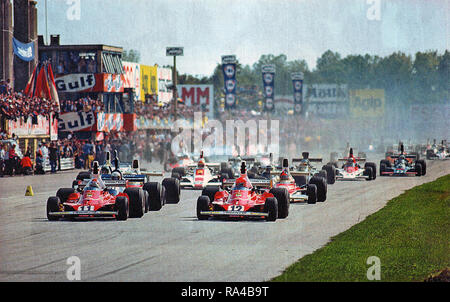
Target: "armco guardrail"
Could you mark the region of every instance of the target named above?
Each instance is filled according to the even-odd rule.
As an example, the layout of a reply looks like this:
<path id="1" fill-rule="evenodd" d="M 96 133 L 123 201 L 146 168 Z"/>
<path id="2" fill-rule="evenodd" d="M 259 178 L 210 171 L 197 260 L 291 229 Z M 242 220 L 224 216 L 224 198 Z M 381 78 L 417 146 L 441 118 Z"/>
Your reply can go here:
<path id="1" fill-rule="evenodd" d="M 74 159 L 72 158 L 61 158 L 60 161 L 60 170 L 68 170 L 73 169 L 75 168 Z M 51 171 L 51 168 L 49 160 L 46 160 L 44 166 L 44 171 L 47 172 Z M 57 170 L 59 170 L 58 167 L 57 165 Z"/>

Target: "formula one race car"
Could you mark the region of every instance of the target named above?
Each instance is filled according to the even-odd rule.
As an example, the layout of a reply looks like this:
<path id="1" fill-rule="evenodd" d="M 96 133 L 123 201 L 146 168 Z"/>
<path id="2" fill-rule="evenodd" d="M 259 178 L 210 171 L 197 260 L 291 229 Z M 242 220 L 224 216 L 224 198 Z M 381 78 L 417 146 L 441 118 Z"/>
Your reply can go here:
<path id="1" fill-rule="evenodd" d="M 172 170 L 172 178 L 178 178 L 180 181 L 180 185 L 181 189 L 196 189 L 200 190 L 204 189 L 207 185 L 211 185 L 220 186 L 224 178 L 229 178 L 228 173 L 224 173 L 220 169 L 221 164 L 217 163 L 206 163 L 203 156 L 203 152 L 201 152 L 199 160 L 197 164 L 193 165 L 189 165 L 185 168 L 186 167 L 178 167 Z"/>
<path id="2" fill-rule="evenodd" d="M 250 180 L 247 175 L 245 161 L 241 166 L 241 176 L 235 180 L 225 180 L 223 183 L 223 190 L 219 187 L 208 187 L 203 190 L 202 194 L 197 201 L 197 216 L 199 220 L 204 220 L 211 217 L 220 218 L 253 218 L 264 219 L 268 221 L 274 221 L 278 218 L 287 218 L 289 211 L 289 191 L 285 188 L 277 188 L 267 189 L 271 183 L 266 180 Z"/>
<path id="3" fill-rule="evenodd" d="M 178 178 L 164 178 L 161 184 L 158 182 L 151 182 L 149 178 L 152 176 L 163 176 L 163 172 L 151 172 L 145 171 L 139 167 L 139 162 L 136 158 L 131 165 L 127 164 L 115 169 L 115 171 L 119 170 L 122 174 L 121 178 L 128 180 L 129 187 L 139 187 L 143 189 L 148 199 L 149 210 L 156 211 L 160 209 L 166 203 L 178 203 L 180 199 L 180 186 Z"/>
<path id="4" fill-rule="evenodd" d="M 443 160 L 448 159 L 450 159 L 450 152 L 446 140 L 443 140 L 439 146 L 435 143 L 426 150 L 426 159 L 430 160 L 439 159 Z"/>
<path id="5" fill-rule="evenodd" d="M 294 172 L 290 173 L 289 168 L 288 159 L 283 159 L 283 163 L 282 165 L 283 169 L 278 175 L 274 176 L 271 180 L 271 188 L 286 188 L 289 193 L 289 199 L 291 203 L 307 201 L 308 204 L 315 204 L 317 200 L 317 187 L 315 183 L 314 185 L 315 180 L 314 178 L 312 182 L 308 183 L 297 184 L 295 179 L 292 175 L 301 176 L 301 174 Z"/>
<path id="6" fill-rule="evenodd" d="M 409 176 L 413 175 L 418 176 L 426 175 L 426 162 L 423 160 L 417 160 L 417 156 L 414 154 L 407 154 L 404 150 L 403 144 L 401 147 L 401 151 L 400 155 L 392 155 L 390 156 L 393 161 L 393 165 L 390 160 L 385 159 L 380 161 L 380 176 Z"/>
<path id="7" fill-rule="evenodd" d="M 145 196 L 142 188 L 127 188 L 127 180 L 102 180 L 98 167 L 98 163 L 94 162 L 93 174 L 91 179 L 82 181 L 76 191 L 74 188 L 62 188 L 57 191 L 56 196 L 49 197 L 47 201 L 47 217 L 49 221 L 58 220 L 62 218 L 90 218 L 103 217 L 114 218 L 118 220 L 126 220 L 128 217 L 133 218 L 138 218 L 143 216 L 145 211 Z"/>
<path id="8" fill-rule="evenodd" d="M 365 162 L 366 161 L 366 158 L 354 157 L 352 148 L 350 148 L 348 157 L 340 158 L 339 157 L 338 161 L 344 162 L 341 168 L 336 169 L 336 180 L 360 180 L 364 179 L 369 181 L 376 179 L 376 164 L 372 162 Z M 365 161 L 364 168 L 363 168 L 358 164 Z"/>

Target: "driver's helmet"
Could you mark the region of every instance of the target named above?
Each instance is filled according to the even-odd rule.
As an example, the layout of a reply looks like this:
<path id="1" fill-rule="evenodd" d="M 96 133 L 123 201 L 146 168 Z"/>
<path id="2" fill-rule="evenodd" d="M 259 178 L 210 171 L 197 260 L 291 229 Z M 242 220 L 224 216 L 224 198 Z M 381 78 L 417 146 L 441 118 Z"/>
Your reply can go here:
<path id="1" fill-rule="evenodd" d="M 306 159 L 302 159 L 300 162 L 301 165 L 307 165 L 308 164 L 308 160 Z"/>
<path id="2" fill-rule="evenodd" d="M 98 179 L 94 178 L 95 179 L 91 179 L 87 185 L 86 188 L 90 190 L 95 189 L 100 189 L 100 185 L 98 181 Z"/>
<path id="3" fill-rule="evenodd" d="M 114 171 L 111 175 L 111 179 L 114 180 L 119 180 L 121 179 L 121 175 L 120 172 L 116 171 Z"/>
<path id="4" fill-rule="evenodd" d="M 404 160 L 407 158 L 403 155 L 400 155 L 399 158 L 400 161 Z"/>
<path id="5" fill-rule="evenodd" d="M 352 166 L 354 163 L 353 159 L 351 158 L 350 157 L 347 161 L 347 165 L 350 166 Z"/>
<path id="6" fill-rule="evenodd" d="M 205 166 L 205 162 L 203 158 L 201 158 L 198 162 L 198 167 L 204 167 Z"/>
<path id="7" fill-rule="evenodd" d="M 280 175 L 280 179 L 281 181 L 285 181 L 289 180 L 289 175 L 287 171 L 285 170 L 283 170 Z"/>
<path id="8" fill-rule="evenodd" d="M 235 189 L 239 190 L 241 189 L 245 189 L 249 187 L 248 184 L 246 177 L 243 176 L 236 179 L 235 184 Z"/>

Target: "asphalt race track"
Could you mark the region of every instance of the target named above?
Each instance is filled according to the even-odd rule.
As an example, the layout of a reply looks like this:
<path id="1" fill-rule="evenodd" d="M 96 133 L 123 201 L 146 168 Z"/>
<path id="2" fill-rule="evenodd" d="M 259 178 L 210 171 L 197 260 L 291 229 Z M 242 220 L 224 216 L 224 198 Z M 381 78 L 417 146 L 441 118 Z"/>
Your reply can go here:
<path id="1" fill-rule="evenodd" d="M 427 175 L 420 177 L 394 178 L 378 176 L 375 181 L 341 182 L 328 186 L 328 198 L 326 202 L 313 205 L 303 204 L 291 204 L 289 218 L 275 222 L 251 221 L 198 221 L 196 217 L 196 201 L 201 191 L 182 191 L 180 204 L 166 204 L 160 212 L 148 212 L 143 218 L 121 222 L 110 220 L 49 222 L 46 217 L 46 201 L 49 196 L 54 196 L 59 187 L 69 187 L 77 172 L 62 172 L 54 175 L 0 178 L 0 281 L 67 281 L 66 272 L 69 266 L 66 262 L 69 257 L 76 256 L 81 260 L 81 281 L 266 281 L 278 275 L 289 265 L 327 243 L 330 238 L 362 220 L 368 215 L 383 207 L 388 200 L 417 185 L 431 181 L 450 172 L 450 161 L 427 161 Z M 24 197 L 26 185 L 32 185 L 34 196 Z"/>

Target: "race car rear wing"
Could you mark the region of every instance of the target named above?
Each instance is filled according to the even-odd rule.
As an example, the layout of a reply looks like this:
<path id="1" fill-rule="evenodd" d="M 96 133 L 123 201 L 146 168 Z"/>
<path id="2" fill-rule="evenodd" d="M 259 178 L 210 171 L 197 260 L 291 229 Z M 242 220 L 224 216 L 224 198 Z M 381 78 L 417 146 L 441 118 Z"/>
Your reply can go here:
<path id="1" fill-rule="evenodd" d="M 102 179 L 106 187 L 126 187 L 127 183 L 127 180 L 116 180 L 106 179 Z M 89 180 L 85 180 L 80 182 L 76 188 L 81 189 L 82 189 L 89 183 L 90 179 Z"/>
<path id="2" fill-rule="evenodd" d="M 366 160 L 366 158 L 357 157 L 353 159 L 355 159 L 355 161 L 360 162 L 365 162 Z M 342 158 L 338 158 L 337 161 L 346 161 L 350 158 L 349 157 L 346 157 Z"/>
<path id="3" fill-rule="evenodd" d="M 271 183 L 270 180 L 260 179 L 249 179 L 249 180 L 253 187 L 260 188 L 270 187 Z M 233 186 L 236 180 L 237 179 L 227 179 L 222 182 L 222 186 L 225 188 Z"/>
<path id="4" fill-rule="evenodd" d="M 308 158 L 308 161 L 311 162 L 322 162 L 322 158 Z M 292 160 L 293 164 L 295 162 L 299 162 L 303 160 L 305 158 L 293 158 Z"/>

